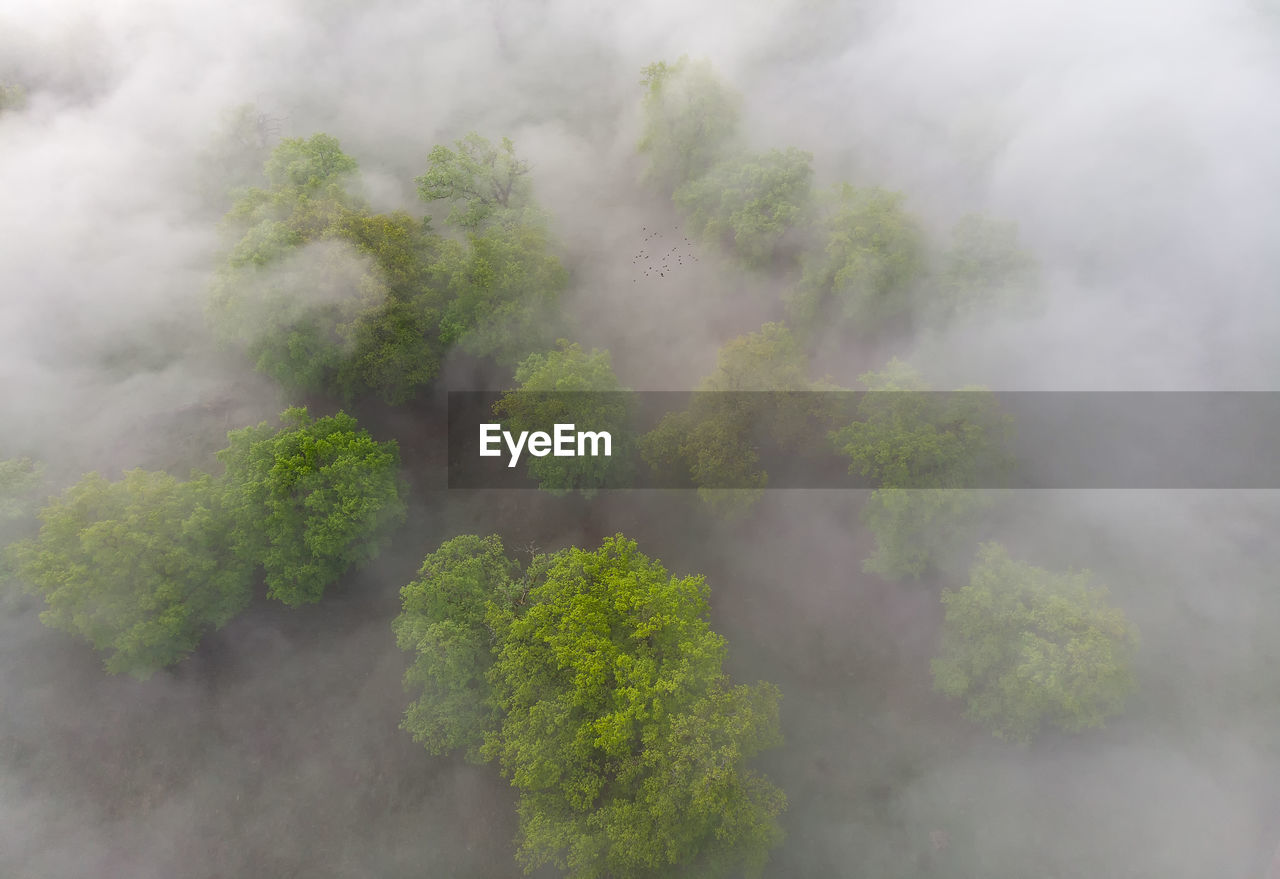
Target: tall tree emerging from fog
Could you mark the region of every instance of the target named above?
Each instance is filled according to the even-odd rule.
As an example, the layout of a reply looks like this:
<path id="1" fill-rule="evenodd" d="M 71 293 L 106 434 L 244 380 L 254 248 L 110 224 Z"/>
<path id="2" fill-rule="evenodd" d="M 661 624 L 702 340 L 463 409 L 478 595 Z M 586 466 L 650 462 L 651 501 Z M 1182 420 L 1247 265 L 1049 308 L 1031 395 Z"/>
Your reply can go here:
<path id="1" fill-rule="evenodd" d="M 793 258 L 798 251 L 798 242 L 788 240 L 807 217 L 811 195 L 812 177 L 811 154 L 795 149 L 737 156 L 717 164 L 704 175 L 689 181 L 676 190 L 673 201 L 686 217 L 686 228 L 699 239 L 722 243 L 749 268 L 786 267 L 786 257 Z"/>
<path id="2" fill-rule="evenodd" d="M 511 608 L 523 592 L 518 565 L 506 556 L 500 538 L 466 535 L 449 540 L 424 560 L 417 579 L 401 589 L 402 611 L 392 623 L 398 646 L 415 654 L 414 662 L 405 675 L 405 686 L 417 696 L 406 712 L 402 726 L 433 755 L 462 749 L 470 760 L 480 763 L 479 748 L 486 732 L 495 729 L 500 717 L 493 705 L 486 677 L 499 644 L 487 620 L 490 606 Z"/>
<path id="3" fill-rule="evenodd" d="M 681 186 L 705 173 L 724 155 L 736 136 L 740 111 L 740 97 L 719 79 L 709 62 L 703 60 L 693 61 L 686 56 L 671 64 L 658 62 L 644 68 L 642 84 L 648 88 L 644 100 L 644 129 L 638 150 L 649 158 L 648 179 L 667 192 L 673 192 Z"/>
<path id="4" fill-rule="evenodd" d="M 610 433 L 610 456 L 599 454 L 564 457 L 526 455 L 529 473 L 538 481 L 541 488 L 559 494 L 577 490 L 588 496 L 601 486 L 621 486 L 631 471 L 635 442 L 630 425 L 628 400 L 614 372 L 608 351 L 584 351 L 580 346 L 561 339 L 558 349 L 531 355 L 516 369 L 517 390 L 507 394 L 494 405 L 494 411 L 512 433 L 542 431 L 551 433 L 557 423 L 576 425 L 578 430 Z"/>
<path id="5" fill-rule="evenodd" d="M 230 524 L 221 487 L 207 475 L 183 483 L 168 474 L 136 470 L 111 483 L 96 473 L 88 475 L 41 511 L 39 535 L 12 548 L 19 580 L 49 604 L 40 619 L 50 626 L 81 636 L 97 649 L 107 652 L 106 669 L 113 673 L 126 672 L 142 678 L 189 655 L 205 633 L 224 624 L 249 603 L 253 563 L 227 552 Z"/>
<path id="6" fill-rule="evenodd" d="M 520 861 L 529 869 L 555 863 L 571 877 L 718 877 L 759 870 L 782 835 L 776 819 L 786 804 L 782 792 L 745 766 L 750 757 L 779 742 L 776 688 L 771 685 L 732 686 L 722 670 L 727 645 L 708 625 L 708 589 L 702 576 L 676 578 L 619 534 L 594 552 L 573 548 L 531 562 L 526 606 L 490 606 L 489 620 L 500 645 L 488 677 L 504 720 L 486 739 L 483 754 L 495 759 L 520 793 Z"/>
<path id="7" fill-rule="evenodd" d="M 465 232 L 465 241 L 450 240 L 443 242 L 436 268 L 440 275 L 444 302 L 439 320 L 442 345 L 456 345 L 473 355 L 492 358 L 505 365 L 514 365 L 531 353 L 554 343 L 559 298 L 568 285 L 568 274 L 561 263 L 547 217 L 534 201 L 527 162 L 517 158 L 512 140 L 504 138 L 498 146 L 474 132 L 451 147 L 437 146 L 429 154 L 427 171 L 416 180 L 422 200 L 449 203 L 449 221 Z"/>
<path id="8" fill-rule="evenodd" d="M 886 331 L 897 332 L 910 328 L 918 286 L 926 269 L 926 243 L 921 225 L 904 209 L 904 195 L 879 189 L 860 189 L 844 184 L 825 199 L 819 224 L 821 246 L 804 257 L 803 278 L 789 300 L 789 314 L 796 327 L 810 333 L 829 329 L 869 337 Z"/>
<path id="9" fill-rule="evenodd" d="M 473 132 L 456 142 L 454 149 L 438 144 L 429 154 L 427 171 L 416 180 L 420 197 L 428 202 L 442 200 L 450 204 L 448 222 L 462 229 L 477 230 L 493 222 L 509 222 L 532 203 L 528 163 L 516 157 L 513 141 L 504 137 L 499 146 Z"/>
<path id="10" fill-rule="evenodd" d="M 1047 725 L 1074 732 L 1101 726 L 1106 718 L 1119 712 L 1134 686 L 1131 665 L 1138 634 L 1121 610 L 1107 605 L 1107 590 L 1092 586 L 1089 572 L 1056 574 L 1012 559 L 1001 545 L 983 544 L 967 587 L 942 593 L 946 610 L 941 651 L 932 668 L 937 690 L 965 702 L 967 716 L 991 730 L 997 737 L 1026 743 Z"/>
<path id="11" fill-rule="evenodd" d="M 229 447 L 217 454 L 226 469 L 231 509 L 235 517 L 234 542 L 238 558 L 262 564 L 269 595 L 292 606 L 319 601 L 324 589 L 349 569 L 375 558 L 392 528 L 404 519 L 404 488 L 399 475 L 399 454 L 395 441 L 378 443 L 346 413 L 312 420 L 305 408 L 293 408 L 283 413 L 284 427 L 277 429 L 263 423 L 228 434 Z"/>
<path id="12" fill-rule="evenodd" d="M 225 341 L 244 346 L 261 371 L 297 392 L 335 394 L 350 397 L 371 392 L 393 403 L 404 401 L 437 374 L 441 353 L 437 335 L 442 306 L 432 265 L 439 243 L 427 224 L 402 213 L 375 215 L 349 191 L 358 167 L 333 138 L 322 134 L 306 140 L 289 138 L 274 149 L 265 166 L 266 187 L 243 190 L 224 222 L 237 239 L 215 281 L 208 313 Z"/>

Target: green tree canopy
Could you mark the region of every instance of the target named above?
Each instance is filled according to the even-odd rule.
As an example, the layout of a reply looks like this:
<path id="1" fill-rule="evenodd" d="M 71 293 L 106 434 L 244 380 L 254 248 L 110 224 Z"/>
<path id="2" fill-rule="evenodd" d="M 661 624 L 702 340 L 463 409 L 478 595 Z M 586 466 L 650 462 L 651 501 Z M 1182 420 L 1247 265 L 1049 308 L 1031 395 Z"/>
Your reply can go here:
<path id="1" fill-rule="evenodd" d="M 863 565 L 865 570 L 890 579 L 917 578 L 961 556 L 979 533 L 985 512 L 992 506 L 992 496 L 974 489 L 988 487 L 1010 464 L 1005 450 L 1011 428 L 1009 417 L 999 414 L 993 394 L 975 387 L 952 393 L 933 393 L 921 375 L 909 365 L 895 358 L 883 370 L 859 376 L 869 392 L 859 399 L 855 421 L 829 435 L 836 449 L 850 461 L 850 472 L 870 476 L 881 485 L 870 497 L 861 515 L 876 539 L 876 549 Z"/>
<path id="2" fill-rule="evenodd" d="M 617 535 L 593 553 L 574 548 L 534 560 L 529 571 L 528 608 L 490 610 L 489 618 L 501 641 L 489 678 L 503 723 L 485 739 L 484 756 L 495 758 L 520 794 L 520 859 L 529 870 L 553 862 L 574 879 L 689 876 L 712 877 L 759 870 L 781 835 L 776 819 L 786 803 L 782 792 L 744 765 L 757 752 L 779 743 L 776 688 L 769 685 L 731 686 L 722 670 L 726 643 L 707 624 L 707 588 L 703 577 L 673 578 L 661 565 L 638 552 L 636 544 Z"/>
<path id="3" fill-rule="evenodd" d="M 106 667 L 110 673 L 126 672 L 142 678 L 189 655 L 207 631 L 221 626 L 247 605 L 251 592 L 253 563 L 227 552 L 230 523 L 219 486 L 207 475 L 183 482 L 163 473 L 133 470 L 114 483 L 93 472 L 41 510 L 39 535 L 12 548 L 19 580 L 48 603 L 40 618 L 49 626 L 81 636 L 96 649 L 107 652 Z"/>
<path id="4" fill-rule="evenodd" d="M 821 246 L 803 258 L 803 277 L 788 302 L 790 316 L 797 327 L 809 332 L 828 327 L 867 336 L 889 329 L 901 329 L 909 325 L 914 311 L 917 288 L 927 268 L 925 235 L 917 220 L 904 209 L 904 195 L 879 189 L 860 189 L 844 184 L 825 203 L 819 225 Z"/>
<path id="5" fill-rule="evenodd" d="M 858 401 L 857 420 L 830 435 L 833 443 L 850 461 L 850 471 L 873 477 L 884 486 L 896 488 L 972 488 L 997 475 L 1009 464 L 1005 450 L 1012 424 L 1007 416 L 1000 415 L 994 395 L 984 389 L 968 388 L 948 393 L 931 392 L 919 373 L 895 357 L 882 372 L 869 372 L 859 377 L 869 391 Z"/>
<path id="6" fill-rule="evenodd" d="M 1089 572 L 1058 574 L 1011 559 L 1002 545 L 990 543 L 982 545 L 968 586 L 942 594 L 946 609 L 941 652 L 932 667 L 937 690 L 966 703 L 966 715 L 1004 739 L 1027 742 L 1047 724 L 1072 732 L 1101 726 L 1106 718 L 1119 712 L 1134 686 L 1131 667 L 1138 634 L 1121 610 L 1108 605 L 1106 589 L 1092 587 Z"/>
<path id="7" fill-rule="evenodd" d="M 548 228 L 538 221 L 505 225 L 492 225 L 478 232 L 469 233 L 467 242 L 445 241 L 437 269 L 442 274 L 446 301 L 440 323 L 441 342 L 476 356 L 490 357 L 503 365 L 514 365 L 531 353 L 554 344 L 559 316 L 557 302 L 568 285 L 568 274 L 555 251 L 555 245 Z"/>
<path id="8" fill-rule="evenodd" d="M 520 364 L 514 375 L 519 387 L 495 403 L 494 411 L 512 433 L 540 431 L 551 433 L 557 423 L 574 424 L 579 431 L 608 432 L 611 436 L 611 456 L 538 457 L 526 455 L 529 471 L 543 489 L 557 493 L 578 490 L 589 496 L 599 487 L 621 484 L 631 472 L 635 442 L 631 426 L 627 398 L 613 370 L 608 351 L 594 350 L 587 354 L 579 345 L 560 339 L 558 349 L 531 355 Z"/>
<path id="9" fill-rule="evenodd" d="M 392 624 L 399 648 L 415 653 L 414 662 L 405 675 L 405 687 L 417 696 L 406 712 L 402 726 L 433 755 L 462 749 L 472 761 L 479 761 L 479 748 L 486 732 L 497 727 L 499 716 L 494 709 L 486 677 L 499 644 L 486 619 L 490 605 L 509 609 L 520 591 L 518 564 L 506 557 L 500 538 L 465 535 L 449 540 L 424 560 L 417 579 L 401 589 L 402 611 Z"/>
<path id="10" fill-rule="evenodd" d="M 814 432 L 824 415 L 814 407 L 820 400 L 806 392 L 829 389 L 826 384 L 809 379 L 808 358 L 789 329 L 782 323 L 768 323 L 758 331 L 728 342 L 719 352 L 716 368 L 693 396 L 689 409 L 665 416 L 655 429 L 641 438 L 641 455 L 651 467 L 670 478 L 689 477 L 704 501 L 723 514 L 731 516 L 747 511 L 767 484 L 768 473 L 759 466 L 762 449 L 793 448 Z"/>
<path id="11" fill-rule="evenodd" d="M 719 79 L 709 62 L 704 60 L 694 61 L 685 56 L 673 64 L 659 62 L 644 68 L 642 83 L 647 89 L 644 101 L 644 129 L 638 150 L 649 158 L 648 178 L 669 192 L 707 172 L 730 146 L 737 132 L 740 97 Z"/>
<path id="12" fill-rule="evenodd" d="M 475 230 L 494 222 L 507 222 L 520 218 L 522 210 L 532 204 L 528 163 L 516 157 L 513 141 L 504 137 L 498 146 L 473 131 L 455 144 L 455 149 L 439 144 L 429 154 L 427 171 L 416 180 L 420 197 L 427 201 L 443 200 L 450 204 L 448 223 L 464 229 Z"/>
<path id="13" fill-rule="evenodd" d="M 305 408 L 292 408 L 282 414 L 283 428 L 276 429 L 264 424 L 228 433 L 229 446 L 217 454 L 225 466 L 236 517 L 235 540 L 238 557 L 262 563 L 269 595 L 293 606 L 318 601 L 325 588 L 350 568 L 373 559 L 405 512 L 397 446 L 393 441 L 378 443 L 346 413 L 312 420 Z"/>
<path id="14" fill-rule="evenodd" d="M 436 334 L 442 306 L 432 266 L 439 244 L 429 225 L 406 214 L 374 215 L 344 188 L 357 169 L 354 160 L 342 154 L 335 139 L 318 134 L 309 140 L 285 140 L 272 152 L 264 172 L 270 186 L 245 190 L 225 220 L 227 228 L 239 236 L 215 282 L 209 306 L 210 318 L 225 341 L 244 345 L 260 370 L 291 389 L 306 393 L 334 393 L 349 397 L 370 391 L 392 402 L 402 402 L 437 374 L 442 351 Z"/>
<path id="15" fill-rule="evenodd" d="M 675 203 L 686 217 L 686 227 L 699 239 L 723 243 L 749 268 L 768 268 L 788 256 L 787 239 L 806 218 L 811 196 L 812 176 L 812 155 L 794 148 L 732 158 L 715 165 L 709 172 L 682 185 L 674 194 Z"/>

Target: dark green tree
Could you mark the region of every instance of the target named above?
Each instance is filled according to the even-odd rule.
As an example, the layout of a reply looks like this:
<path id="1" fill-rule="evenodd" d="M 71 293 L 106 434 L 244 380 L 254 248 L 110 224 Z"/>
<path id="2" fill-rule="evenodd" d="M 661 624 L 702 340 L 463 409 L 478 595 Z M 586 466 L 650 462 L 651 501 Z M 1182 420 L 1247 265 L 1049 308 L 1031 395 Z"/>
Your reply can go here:
<path id="1" fill-rule="evenodd" d="M 399 475 L 399 455 L 395 441 L 378 443 L 346 413 L 312 419 L 305 408 L 292 408 L 282 414 L 284 426 L 276 430 L 265 423 L 228 434 L 229 446 L 217 454 L 224 466 L 236 521 L 234 540 L 238 558 L 263 565 L 269 595 L 293 606 L 318 601 L 326 588 L 351 568 L 372 560 L 405 514 L 404 487 Z"/>
<path id="2" fill-rule="evenodd" d="M 1092 586 L 1089 572 L 1057 574 L 1011 559 L 1002 545 L 990 543 L 982 545 L 968 585 L 957 591 L 946 590 L 941 598 L 946 607 L 941 650 L 932 667 L 936 688 L 950 697 L 965 700 L 966 715 L 1004 739 L 1026 743 L 1047 725 L 1074 732 L 1101 726 L 1106 718 L 1119 712 L 1134 687 L 1131 665 L 1139 636 L 1120 609 L 1107 605 L 1107 590 Z"/>
<path id="3" fill-rule="evenodd" d="M 776 819 L 786 804 L 783 793 L 745 765 L 754 754 L 779 743 L 776 688 L 770 685 L 732 686 L 724 674 L 725 641 L 708 626 L 707 585 L 702 577 L 675 578 L 619 534 L 594 553 L 572 548 L 531 563 L 527 608 L 492 609 L 488 617 L 501 643 L 488 677 L 504 720 L 486 739 L 483 755 L 496 759 L 519 793 L 520 859 L 528 870 L 554 863 L 574 879 L 650 877 L 715 877 L 758 872 L 782 834 Z"/>
<path id="4" fill-rule="evenodd" d="M 611 434 L 611 455 L 563 457 L 526 455 L 529 472 L 545 490 L 560 494 L 576 490 L 589 497 L 598 487 L 621 485 L 631 473 L 635 446 L 627 398 L 615 374 L 608 351 L 593 350 L 588 354 L 578 345 L 561 339 L 557 349 L 528 356 L 514 373 L 519 387 L 495 403 L 494 411 L 512 433 L 542 431 L 551 434 L 557 423 L 576 425 L 577 430 Z"/>
<path id="5" fill-rule="evenodd" d="M 116 483 L 92 472 L 40 511 L 41 527 L 36 537 L 12 547 L 19 581 L 44 598 L 49 608 L 40 615 L 47 625 L 82 637 L 96 649 L 107 652 L 106 670 L 143 678 L 186 657 L 208 631 L 220 627 L 247 605 L 251 592 L 253 563 L 227 552 L 231 522 L 220 485 L 206 475 L 184 482 L 163 473 L 133 470 Z"/>

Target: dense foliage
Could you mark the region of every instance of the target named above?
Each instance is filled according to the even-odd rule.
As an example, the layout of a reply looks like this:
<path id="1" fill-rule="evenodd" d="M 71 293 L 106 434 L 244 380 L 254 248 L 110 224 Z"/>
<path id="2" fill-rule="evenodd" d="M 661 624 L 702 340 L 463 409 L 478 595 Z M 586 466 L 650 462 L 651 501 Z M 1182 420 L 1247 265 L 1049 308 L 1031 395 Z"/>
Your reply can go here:
<path id="1" fill-rule="evenodd" d="M 114 483 L 93 472 L 55 499 L 40 513 L 41 525 L 38 536 L 13 548 L 21 581 L 45 599 L 49 608 L 40 615 L 45 624 L 81 636 L 99 650 L 107 651 L 106 668 L 113 673 L 126 672 L 141 678 L 188 655 L 208 630 L 222 626 L 249 603 L 253 564 L 228 552 L 230 523 L 221 492 L 207 476 L 184 482 L 166 474 L 134 469 Z"/>
<path id="2" fill-rule="evenodd" d="M 1087 572 L 1057 574 L 1011 559 L 1002 545 L 991 543 L 982 545 L 968 586 L 942 594 L 946 612 L 941 652 L 932 665 L 936 686 L 942 693 L 965 701 L 967 716 L 989 728 L 997 737 L 1026 742 L 1047 725 L 1073 732 L 1099 726 L 1108 716 L 1118 713 L 1134 685 L 1130 664 L 1138 635 L 1121 610 L 1108 605 L 1106 590 L 1090 586 L 1092 576 Z"/>
<path id="3" fill-rule="evenodd" d="M 449 541 L 425 560 L 419 578 L 402 589 L 403 611 L 393 624 L 399 645 L 416 656 L 404 680 L 417 697 L 406 713 L 404 726 L 434 754 L 462 748 L 472 758 L 495 759 L 520 794 L 521 861 L 530 869 L 553 862 L 574 877 L 725 876 L 739 869 L 758 870 L 782 835 L 776 820 L 786 802 L 781 792 L 745 765 L 753 755 L 778 743 L 777 690 L 770 685 L 732 686 L 723 672 L 726 642 L 707 625 L 707 587 L 702 577 L 675 578 L 619 534 L 593 553 L 575 548 L 535 557 L 522 575 L 496 537 L 462 536 Z"/>
<path id="4" fill-rule="evenodd" d="M 686 217 L 686 227 L 699 239 L 724 243 L 747 267 L 758 268 L 774 266 L 796 251 L 799 245 L 793 232 L 805 222 L 811 193 L 812 171 L 810 154 L 793 148 L 786 150 L 772 150 L 764 154 L 739 156 L 719 163 L 702 176 L 685 183 L 674 194 L 675 204 Z"/>
<path id="5" fill-rule="evenodd" d="M 265 186 L 245 189 L 226 217 L 226 227 L 238 237 L 214 285 L 209 314 L 224 340 L 244 347 L 259 369 L 299 393 L 329 393 L 349 400 L 373 394 L 395 404 L 407 401 L 437 377 L 443 357 L 455 344 L 473 354 L 512 364 L 553 338 L 555 302 L 568 281 L 544 219 L 532 204 L 524 165 L 507 139 L 500 150 L 473 133 L 454 151 L 440 146 L 430 153 L 428 172 L 418 180 L 423 199 L 450 201 L 450 217 L 466 235 L 460 240 L 435 234 L 429 221 L 401 212 L 376 215 L 354 191 L 358 167 L 333 138 L 324 134 L 281 142 L 266 161 Z"/>
<path id="6" fill-rule="evenodd" d="M 572 547 L 531 565 L 528 607 L 490 614 L 501 641 L 489 676 L 504 722 L 485 741 L 484 754 L 495 759 L 520 793 L 521 861 L 530 868 L 553 862 L 573 877 L 725 876 L 739 869 L 758 869 L 782 834 L 775 821 L 786 801 L 780 791 L 744 766 L 754 754 L 779 742 L 776 689 L 769 685 L 731 687 L 724 673 L 725 641 L 707 625 L 707 587 L 702 577 L 675 578 L 619 534 L 593 553 Z"/>
<path id="7" fill-rule="evenodd" d="M 402 521 L 405 511 L 397 445 L 393 442 L 377 442 L 344 413 L 312 420 L 306 409 L 296 408 L 284 412 L 282 430 L 263 424 L 228 434 L 229 446 L 218 454 L 233 492 L 234 536 L 237 556 L 262 564 L 269 595 L 293 606 L 318 601 L 326 587 L 352 567 L 373 559 L 389 536 L 390 529 Z"/>
<path id="8" fill-rule="evenodd" d="M 433 755 L 460 750 L 476 761 L 485 733 L 495 727 L 499 717 L 492 704 L 487 677 L 497 645 L 496 635 L 488 622 L 489 607 L 509 608 L 521 590 L 518 565 L 506 556 L 500 538 L 465 535 L 449 540 L 424 560 L 418 578 L 401 589 L 402 611 L 392 624 L 399 648 L 415 652 L 415 660 L 405 675 L 405 686 L 418 696 L 405 713 L 403 727 Z"/>

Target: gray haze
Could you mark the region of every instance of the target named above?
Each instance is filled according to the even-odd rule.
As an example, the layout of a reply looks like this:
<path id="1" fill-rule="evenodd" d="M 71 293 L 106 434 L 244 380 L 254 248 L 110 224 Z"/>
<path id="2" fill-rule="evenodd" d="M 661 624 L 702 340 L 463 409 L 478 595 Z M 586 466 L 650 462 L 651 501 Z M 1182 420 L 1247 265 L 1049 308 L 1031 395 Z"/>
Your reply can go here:
<path id="1" fill-rule="evenodd" d="M 335 0 L 176 2 L 7 2 L 0 4 L 0 79 L 26 86 L 28 106 L 0 119 L 0 457 L 38 455 L 62 483 L 86 470 L 193 465 L 230 429 L 271 417 L 292 400 L 211 339 L 202 318 L 209 277 L 220 255 L 215 157 L 227 112 L 250 102 L 271 119 L 272 137 L 332 133 L 361 165 L 364 190 L 377 208 L 423 212 L 412 186 L 431 146 L 471 132 L 514 138 L 564 246 L 585 344 L 611 348 L 621 380 L 632 388 L 689 388 L 712 368 L 718 345 L 775 317 L 781 291 L 702 250 L 697 264 L 661 280 L 639 276 L 631 261 L 646 228 L 680 221 L 640 180 L 640 68 L 682 54 L 709 58 L 744 98 L 744 126 L 754 147 L 799 147 L 813 152 L 819 182 L 896 187 L 936 236 L 971 210 L 1015 221 L 1043 267 L 1048 298 L 1037 314 L 990 318 L 918 341 L 912 359 L 944 387 L 979 382 L 1000 389 L 1280 389 L 1280 13 L 1269 0 L 1045 0 L 851 0 L 576 2 Z M 21 877 L 512 876 L 513 798 L 493 771 L 430 758 L 397 729 L 404 662 L 389 633 L 398 588 L 443 538 L 466 529 L 554 547 L 622 530 L 677 572 L 708 572 L 716 625 L 730 638 L 734 674 L 779 682 L 787 743 L 763 761 L 792 802 L 770 876 L 912 877 L 935 829 L 992 877 L 1260 877 L 1280 834 L 1275 564 L 1280 497 L 1269 493 L 1021 493 L 1005 510 L 996 535 L 1037 564 L 1095 569 L 1143 633 L 1138 692 L 1127 714 L 1098 733 L 1009 749 L 976 728 L 957 739 L 954 708 L 929 694 L 928 669 L 940 616 L 935 585 L 885 584 L 859 573 L 871 539 L 856 523 L 858 497 L 772 492 L 747 524 L 701 526 L 694 539 L 662 520 L 660 497 L 610 499 L 588 530 L 537 528 L 554 501 L 521 494 L 491 512 L 476 498 L 431 496 L 387 555 L 313 610 L 253 607 L 180 668 L 144 684 L 107 677 L 87 647 L 39 625 L 35 601 L 12 596 L 0 609 L 0 875 Z M 835 379 L 849 386 L 875 360 L 849 350 Z"/>

